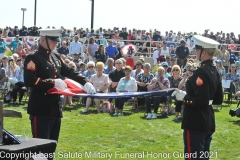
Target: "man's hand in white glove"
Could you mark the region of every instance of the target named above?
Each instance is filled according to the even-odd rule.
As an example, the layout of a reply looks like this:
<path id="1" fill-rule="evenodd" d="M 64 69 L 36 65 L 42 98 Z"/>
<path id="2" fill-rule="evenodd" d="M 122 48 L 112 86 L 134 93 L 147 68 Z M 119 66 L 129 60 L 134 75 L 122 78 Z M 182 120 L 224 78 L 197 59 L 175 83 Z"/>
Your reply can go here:
<path id="1" fill-rule="evenodd" d="M 87 82 L 84 86 L 83 89 L 86 93 L 93 94 L 97 93 L 96 92 L 95 88 L 94 87 L 91 83 Z"/>
<path id="2" fill-rule="evenodd" d="M 177 97 L 175 98 L 179 101 L 183 101 L 184 98 L 186 94 L 186 92 L 178 89 L 177 87 L 173 93 L 172 92 L 172 97 L 175 96 Z"/>
<path id="3" fill-rule="evenodd" d="M 61 79 L 54 79 L 54 85 L 55 83 L 54 88 L 55 88 L 60 91 L 66 90 L 67 88 L 67 84 Z"/>
<path id="4" fill-rule="evenodd" d="M 183 101 L 184 97 L 185 97 L 186 93 L 185 91 L 180 90 L 180 92 L 177 92 L 176 95 L 175 95 L 177 100 L 179 101 Z"/>

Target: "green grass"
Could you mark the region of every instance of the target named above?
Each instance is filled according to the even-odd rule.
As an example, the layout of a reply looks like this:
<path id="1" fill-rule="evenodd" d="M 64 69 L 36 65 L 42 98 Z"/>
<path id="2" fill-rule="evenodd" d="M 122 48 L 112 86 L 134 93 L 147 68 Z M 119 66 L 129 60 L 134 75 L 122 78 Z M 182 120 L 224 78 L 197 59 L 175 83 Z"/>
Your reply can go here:
<path id="1" fill-rule="evenodd" d="M 59 141 L 57 148 L 58 156 L 62 156 L 62 153 L 70 155 L 73 157 L 77 153 L 82 154 L 82 158 L 76 158 L 79 159 L 101 159 L 94 157 L 90 158 L 86 157 L 85 152 L 97 152 L 113 154 L 111 159 L 178 159 L 173 157 L 173 153 L 179 153 L 183 154 L 183 141 L 182 136 L 181 123 L 176 123 L 172 120 L 175 115 L 171 115 L 169 119 L 145 120 L 143 116 L 144 112 L 134 113 L 125 113 L 125 116 L 119 117 L 111 117 L 108 113 L 98 114 L 92 112 L 91 114 L 85 115 L 78 113 L 85 107 L 78 105 L 72 107 L 68 106 L 66 111 L 64 111 L 64 118 L 62 119 L 62 123 Z M 237 108 L 235 100 L 229 109 L 228 105 L 223 105 L 223 109 L 219 110 L 215 108 L 216 126 L 217 126 L 216 131 L 213 135 L 213 139 L 211 145 L 211 151 L 214 151 L 213 159 L 236 159 L 240 158 L 239 145 L 239 141 L 240 119 L 236 117 L 231 117 L 228 113 L 230 108 Z M 23 134 L 24 132 L 31 138 L 31 134 L 29 116 L 26 112 L 27 107 L 26 103 L 24 106 L 16 107 L 9 105 L 4 105 L 4 109 L 9 109 L 21 111 L 23 115 L 23 119 L 15 118 L 4 118 L 5 125 L 5 129 L 16 134 Z M 132 158 L 125 154 L 136 153 L 136 157 Z M 148 153 L 154 153 L 155 158 L 146 154 Z M 73 158 L 55 158 L 58 159 L 75 159 Z M 144 157 L 142 158 L 140 153 L 144 152 Z M 115 154 L 119 154 L 122 153 L 123 157 Z M 96 110 L 95 108 L 91 108 L 91 110 Z M 103 159 L 110 159 L 109 158 L 100 158 Z"/>

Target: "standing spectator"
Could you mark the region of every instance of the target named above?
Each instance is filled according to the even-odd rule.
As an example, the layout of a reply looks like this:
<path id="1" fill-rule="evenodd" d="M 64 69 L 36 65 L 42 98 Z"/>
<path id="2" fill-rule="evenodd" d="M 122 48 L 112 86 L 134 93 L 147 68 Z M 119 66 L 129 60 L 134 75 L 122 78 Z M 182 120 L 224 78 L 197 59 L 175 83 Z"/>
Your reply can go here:
<path id="1" fill-rule="evenodd" d="M 21 43 L 23 47 L 23 43 L 20 39 L 19 41 L 19 35 L 16 35 L 15 40 L 13 40 L 10 44 L 11 49 L 12 47 L 12 52 L 14 52 L 17 47 L 19 43 Z"/>
<path id="2" fill-rule="evenodd" d="M 18 26 L 15 26 L 15 28 L 13 32 L 14 32 L 14 35 L 19 35 L 19 31 Z M 31 34 L 31 36 L 32 36 L 32 35 Z"/>
<path id="3" fill-rule="evenodd" d="M 156 119 L 157 117 L 157 113 L 159 106 L 160 103 L 166 103 L 167 101 L 167 97 L 165 96 L 158 97 L 152 96 L 147 96 L 146 98 L 145 96 L 146 106 L 146 110 L 148 114 L 149 115 L 145 118 L 148 119 Z M 164 77 L 164 75 L 165 71 L 163 67 L 159 67 L 158 70 L 158 77 L 152 79 L 148 86 L 147 87 L 148 91 L 157 91 L 165 89 L 170 88 L 170 83 L 168 79 Z M 151 111 L 151 104 L 153 101 L 154 112 L 152 115 Z M 164 106 L 162 106 L 162 111 L 164 111 Z"/>
<path id="4" fill-rule="evenodd" d="M 18 43 L 18 45 L 14 52 L 15 53 L 17 53 L 19 58 L 21 58 L 23 54 L 26 54 L 26 51 L 23 47 L 21 43 Z"/>
<path id="5" fill-rule="evenodd" d="M 120 37 L 124 39 L 122 40 L 127 40 L 128 34 L 125 29 L 126 28 L 122 28 L 122 32 L 119 34 L 119 38 Z M 127 41 L 123 41 L 125 42 Z M 126 44 L 127 43 L 125 43 L 125 44 Z"/>
<path id="6" fill-rule="evenodd" d="M 69 37 L 69 35 L 66 30 L 65 28 L 62 33 L 61 32 L 62 37 Z"/>
<path id="7" fill-rule="evenodd" d="M 2 38 L 0 36 L 0 59 L 2 59 L 6 50 L 6 44 L 4 43 Z"/>
<path id="8" fill-rule="evenodd" d="M 62 46 L 59 48 L 58 48 L 57 52 L 60 54 L 68 55 L 69 53 L 69 49 L 67 47 L 66 41 L 62 41 Z"/>
<path id="9" fill-rule="evenodd" d="M 163 47 L 161 49 L 160 56 L 164 56 L 166 59 L 166 56 L 169 56 L 170 54 L 169 48 L 167 47 L 167 43 L 165 40 L 163 43 Z"/>
<path id="10" fill-rule="evenodd" d="M 94 61 L 94 57 L 95 53 L 96 52 L 98 47 L 96 43 L 95 42 L 94 38 L 92 36 L 89 40 L 88 49 L 88 60 L 90 61 Z"/>
<path id="11" fill-rule="evenodd" d="M 216 66 L 217 70 L 219 73 L 221 78 L 223 78 L 224 77 L 226 73 L 225 69 L 222 64 L 222 62 L 219 58 L 217 61 L 216 59 Z M 236 63 L 235 62 L 235 64 L 236 64 Z M 236 66 L 237 68 L 237 65 Z"/>
<path id="12" fill-rule="evenodd" d="M 123 57 L 122 52 L 122 47 L 120 46 L 120 42 L 119 44 L 118 42 L 116 47 L 118 51 L 118 54 L 116 55 L 116 59 L 119 59 Z"/>
<path id="13" fill-rule="evenodd" d="M 79 42 L 79 38 L 77 34 L 75 37 L 74 35 L 74 40 L 76 41 L 71 42 L 70 45 L 69 54 L 72 55 L 76 53 L 81 53 L 81 43 Z"/>
<path id="14" fill-rule="evenodd" d="M 106 47 L 106 50 L 108 54 L 109 58 L 111 58 L 115 59 L 116 56 L 118 52 L 117 48 L 113 46 L 112 45 L 113 42 L 111 40 L 109 41 L 109 45 L 110 46 Z"/>
<path id="15" fill-rule="evenodd" d="M 113 64 L 114 64 L 114 60 L 112 58 L 108 58 L 107 62 L 107 66 L 104 70 L 104 73 L 108 75 L 116 69 Z"/>
<path id="16" fill-rule="evenodd" d="M 157 59 L 159 58 L 161 51 L 161 46 L 159 45 L 157 45 L 157 50 L 154 51 L 153 56 L 154 65 L 156 65 L 158 60 Z"/>
<path id="17" fill-rule="evenodd" d="M 105 65 L 107 58 L 108 60 L 108 55 L 105 49 L 104 45 L 100 45 L 98 49 L 95 53 L 94 57 L 96 58 L 96 62 L 103 62 Z"/>
<path id="18" fill-rule="evenodd" d="M 228 70 L 230 63 L 229 64 L 230 55 L 229 51 L 226 49 L 226 45 L 222 45 L 221 47 L 221 51 L 217 58 L 221 60 L 222 61 L 222 65 L 224 66 L 226 72 L 228 72 Z"/>
<path id="19" fill-rule="evenodd" d="M 184 68 L 185 64 L 186 66 L 188 55 L 189 57 L 189 51 L 188 47 L 185 47 L 186 43 L 184 40 L 181 40 L 179 48 L 178 46 L 176 50 L 177 64 L 182 68 Z"/>
<path id="20" fill-rule="evenodd" d="M 137 84 L 135 79 L 130 76 L 132 69 L 130 66 L 126 66 L 124 70 L 125 76 L 126 77 L 121 78 L 118 84 L 116 89 L 118 93 L 119 92 L 136 92 L 137 90 Z M 115 100 L 115 104 L 116 110 L 114 114 L 112 115 L 115 116 L 123 116 L 123 112 L 122 112 L 124 104 L 124 102 L 125 102 L 129 99 L 131 98 L 118 98 L 116 99 Z"/>
<path id="21" fill-rule="evenodd" d="M 130 40 L 131 40 L 132 36 L 132 33 L 130 29 L 128 32 L 128 34 L 127 39 Z M 131 43 L 133 42 L 129 42 L 127 43 Z"/>

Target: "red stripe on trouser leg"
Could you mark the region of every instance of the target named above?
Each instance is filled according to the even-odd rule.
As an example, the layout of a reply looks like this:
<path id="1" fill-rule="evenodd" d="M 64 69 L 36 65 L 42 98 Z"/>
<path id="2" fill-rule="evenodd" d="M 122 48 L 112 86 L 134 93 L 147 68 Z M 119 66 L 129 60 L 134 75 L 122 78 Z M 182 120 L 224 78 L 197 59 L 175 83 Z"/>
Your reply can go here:
<path id="1" fill-rule="evenodd" d="M 190 131 L 187 130 L 186 133 L 187 131 L 187 136 L 186 134 L 187 138 L 187 146 L 188 156 L 189 156 L 188 160 L 192 160 L 191 155 L 190 157 L 191 149 L 190 136 Z"/>
<path id="2" fill-rule="evenodd" d="M 33 123 L 34 127 L 33 125 L 34 129 L 34 138 L 35 138 L 39 137 L 37 135 L 37 118 L 38 117 L 34 116 L 34 125 Z"/>

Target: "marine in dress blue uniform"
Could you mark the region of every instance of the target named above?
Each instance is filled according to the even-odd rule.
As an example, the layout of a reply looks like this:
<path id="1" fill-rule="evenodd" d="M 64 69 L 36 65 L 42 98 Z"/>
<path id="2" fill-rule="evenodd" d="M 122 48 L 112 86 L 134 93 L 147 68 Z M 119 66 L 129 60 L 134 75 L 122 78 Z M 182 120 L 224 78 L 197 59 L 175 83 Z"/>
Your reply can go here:
<path id="1" fill-rule="evenodd" d="M 27 112 L 30 116 L 32 134 L 34 138 L 52 139 L 58 141 L 61 123 L 62 113 L 59 103 L 60 95 L 54 94 L 48 94 L 47 92 L 50 88 L 65 85 L 64 81 L 60 79 L 60 75 L 61 76 L 67 77 L 76 81 L 80 83 L 81 85 L 86 86 L 86 84 L 89 84 L 86 78 L 77 72 L 75 72 L 73 68 L 68 67 L 62 59 L 58 55 L 51 52 L 59 41 L 60 30 L 56 29 L 51 29 L 47 30 L 40 30 L 41 37 L 40 38 L 40 43 L 38 51 L 35 53 L 26 57 L 24 65 L 24 82 L 26 87 L 31 87 L 31 90 L 29 99 Z M 56 151 L 54 147 L 53 152 Z"/>
<path id="2" fill-rule="evenodd" d="M 185 159 L 209 159 L 210 148 L 210 144 L 212 139 L 212 135 L 215 131 L 215 120 L 214 113 L 212 105 L 218 105 L 222 104 L 223 98 L 221 78 L 216 68 L 213 64 L 213 56 L 216 56 L 219 52 L 217 48 L 219 43 L 215 41 L 208 38 L 197 35 L 194 36 L 196 47 L 196 51 L 197 58 L 201 61 L 201 65 L 187 81 L 186 84 L 186 95 L 183 101 L 185 105 L 183 116 L 182 124 L 184 144 Z"/>

